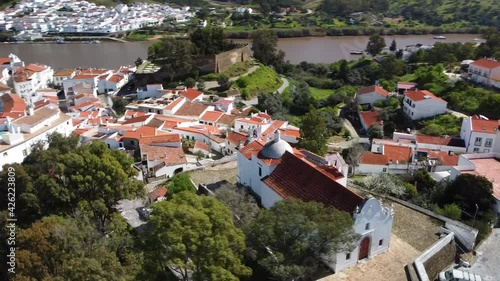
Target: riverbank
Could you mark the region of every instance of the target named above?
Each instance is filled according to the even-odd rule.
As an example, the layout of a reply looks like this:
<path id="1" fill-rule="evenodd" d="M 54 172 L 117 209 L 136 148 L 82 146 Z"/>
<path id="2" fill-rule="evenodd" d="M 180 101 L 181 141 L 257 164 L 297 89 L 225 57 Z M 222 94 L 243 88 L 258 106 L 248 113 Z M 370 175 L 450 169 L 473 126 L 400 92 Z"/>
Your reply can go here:
<path id="1" fill-rule="evenodd" d="M 276 32 L 278 38 L 290 38 L 313 37 L 345 36 L 370 36 L 374 34 L 378 34 L 390 36 L 397 35 L 425 35 L 432 34 L 430 35 L 453 34 L 480 34 L 485 28 L 480 27 L 453 29 L 446 29 L 438 27 L 436 28 L 429 27 L 425 28 L 386 28 L 364 27 L 329 28 L 323 28 L 316 27 L 312 28 L 300 28 L 294 29 L 274 28 L 268 29 Z M 232 31 L 228 28 L 225 32 L 229 39 L 248 39 L 254 30 L 248 30 Z"/>

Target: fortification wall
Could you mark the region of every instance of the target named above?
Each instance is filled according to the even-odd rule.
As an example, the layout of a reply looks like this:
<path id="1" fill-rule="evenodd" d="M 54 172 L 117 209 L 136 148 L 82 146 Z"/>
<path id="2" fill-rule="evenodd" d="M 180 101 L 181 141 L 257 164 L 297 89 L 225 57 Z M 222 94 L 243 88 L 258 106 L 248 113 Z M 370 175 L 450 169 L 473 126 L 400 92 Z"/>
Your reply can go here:
<path id="1" fill-rule="evenodd" d="M 239 62 L 247 61 L 250 57 L 250 49 L 249 45 L 245 45 L 245 46 L 228 51 L 215 55 L 215 73 L 219 73 L 223 72 L 227 70 L 233 65 Z"/>

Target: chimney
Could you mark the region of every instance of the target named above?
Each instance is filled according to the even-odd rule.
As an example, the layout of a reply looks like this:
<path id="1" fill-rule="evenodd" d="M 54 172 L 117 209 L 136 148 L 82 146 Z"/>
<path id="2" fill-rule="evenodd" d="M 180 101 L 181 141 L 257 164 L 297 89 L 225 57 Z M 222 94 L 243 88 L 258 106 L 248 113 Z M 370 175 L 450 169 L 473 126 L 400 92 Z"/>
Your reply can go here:
<path id="1" fill-rule="evenodd" d="M 279 129 L 276 129 L 275 133 L 274 138 L 275 141 L 279 141 L 281 140 L 280 135 Z"/>
<path id="2" fill-rule="evenodd" d="M 28 109 L 28 115 L 33 116 L 34 116 L 34 108 L 31 106 L 29 106 Z"/>

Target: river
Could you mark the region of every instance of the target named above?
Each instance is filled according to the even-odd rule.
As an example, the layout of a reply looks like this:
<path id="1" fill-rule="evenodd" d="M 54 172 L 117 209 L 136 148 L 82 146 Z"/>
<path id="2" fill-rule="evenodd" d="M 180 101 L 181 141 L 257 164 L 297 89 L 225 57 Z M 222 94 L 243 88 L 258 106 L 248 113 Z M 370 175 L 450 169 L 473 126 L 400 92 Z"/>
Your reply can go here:
<path id="1" fill-rule="evenodd" d="M 40 63 L 49 65 L 56 69 L 65 68 L 88 67 L 116 68 L 122 65 L 133 64 L 137 57 L 147 58 L 147 48 L 153 42 L 131 42 L 127 43 L 109 42 L 104 42 L 100 44 L 87 44 L 83 43 L 67 44 L 0 44 L 0 57 L 5 57 L 10 53 L 14 53 L 28 63 Z M 305 61 L 313 63 L 329 63 L 344 59 L 355 59 L 359 56 L 349 54 L 351 49 L 365 49 L 369 36 L 343 36 L 341 37 L 318 37 L 284 38 L 279 39 L 277 47 L 286 52 L 286 59 L 295 64 Z M 478 38 L 479 34 L 446 34 L 447 40 L 436 40 L 430 35 L 398 35 L 385 37 L 388 47 L 394 38 L 399 48 L 420 43 L 428 45 L 438 42 L 473 42 L 473 39 Z M 249 42 L 249 40 L 233 40 L 237 42 Z"/>

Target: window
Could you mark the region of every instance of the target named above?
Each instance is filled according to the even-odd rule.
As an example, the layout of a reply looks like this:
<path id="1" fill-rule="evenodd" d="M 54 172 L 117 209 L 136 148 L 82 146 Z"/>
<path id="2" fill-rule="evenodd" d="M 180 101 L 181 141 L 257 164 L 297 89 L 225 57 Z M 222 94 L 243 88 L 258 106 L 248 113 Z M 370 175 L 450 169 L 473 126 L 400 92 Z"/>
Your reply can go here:
<path id="1" fill-rule="evenodd" d="M 121 141 L 119 144 L 119 147 L 123 147 L 123 143 Z"/>
<path id="2" fill-rule="evenodd" d="M 475 148 L 474 147 L 473 152 L 479 152 L 479 148 Z"/>
<path id="3" fill-rule="evenodd" d="M 243 129 L 243 125 L 242 124 L 240 128 Z"/>
<path id="4" fill-rule="evenodd" d="M 8 155 L 7 151 L 6 153 L 5 151 L 3 154 L 4 157 L 7 157 Z"/>
<path id="5" fill-rule="evenodd" d="M 136 145 L 136 141 L 132 140 L 131 143 L 131 145 Z"/>
<path id="6" fill-rule="evenodd" d="M 480 137 L 476 137 L 474 144 L 476 146 L 481 146 L 482 142 L 482 138 Z"/>
<path id="7" fill-rule="evenodd" d="M 413 114 L 415 113 L 411 112 L 411 116 L 415 115 Z"/>
<path id="8" fill-rule="evenodd" d="M 484 152 L 485 153 L 489 153 L 491 151 L 489 149 L 485 149 Z"/>
<path id="9" fill-rule="evenodd" d="M 387 168 L 383 168 L 383 172 L 387 172 Z"/>
<path id="10" fill-rule="evenodd" d="M 351 253 L 350 252 L 346 254 L 346 260 L 349 260 L 351 256 Z"/>
<path id="11" fill-rule="evenodd" d="M 380 239 L 379 242 L 379 246 L 382 246 L 383 244 L 383 239 Z"/>
<path id="12" fill-rule="evenodd" d="M 27 156 L 27 154 L 28 154 L 26 149 L 25 149 L 23 151 L 22 150 L 23 156 Z"/>
<path id="13" fill-rule="evenodd" d="M 262 176 L 262 169 L 260 166 L 258 169 L 259 176 Z"/>
<path id="14" fill-rule="evenodd" d="M 365 230 L 369 230 L 370 228 L 370 223 L 367 223 L 365 226 Z"/>
<path id="15" fill-rule="evenodd" d="M 487 138 L 485 141 L 485 147 L 492 147 L 492 145 L 493 139 L 491 138 Z"/>

